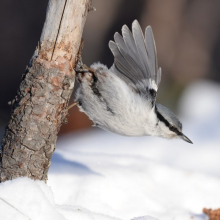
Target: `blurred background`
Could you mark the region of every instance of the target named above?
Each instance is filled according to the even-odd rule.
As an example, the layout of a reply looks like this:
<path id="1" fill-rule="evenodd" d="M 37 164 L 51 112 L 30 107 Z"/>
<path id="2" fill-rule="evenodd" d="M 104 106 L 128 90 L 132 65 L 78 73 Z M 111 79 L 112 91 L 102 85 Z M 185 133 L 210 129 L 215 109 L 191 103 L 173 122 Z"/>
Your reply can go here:
<path id="1" fill-rule="evenodd" d="M 130 28 L 134 18 L 139 21 L 143 29 L 148 25 L 152 26 L 156 42 L 158 54 L 159 64 L 162 68 L 162 82 L 159 90 L 158 101 L 171 109 L 178 115 L 177 106 L 178 100 L 187 85 L 202 79 L 210 80 L 219 84 L 220 78 L 220 11 L 220 0 L 214 0 L 210 1 L 204 0 L 168 0 L 164 1 L 154 0 L 140 0 L 136 1 L 118 0 L 105 1 L 101 0 L 93 0 L 93 6 L 98 10 L 89 13 L 86 23 L 83 36 L 85 43 L 83 51 L 83 60 L 85 64 L 90 65 L 95 62 L 99 61 L 111 68 L 113 61 L 113 57 L 108 47 L 108 41 L 112 39 L 115 32 L 121 32 L 122 25 L 127 24 Z M 42 28 L 44 23 L 47 4 L 48 1 L 42 0 L 21 0 L 17 1 L 9 0 L 0 0 L 0 20 L 1 24 L 0 47 L 1 51 L 0 58 L 0 127 L 4 127 L 8 122 L 10 114 L 10 108 L 7 103 L 12 100 L 15 94 L 21 80 L 21 76 L 25 69 L 39 40 Z M 91 122 L 84 114 L 79 112 L 76 106 L 70 110 L 69 123 L 61 128 L 60 135 L 77 130 L 87 129 L 91 128 Z M 74 94 L 71 101 L 73 102 Z"/>

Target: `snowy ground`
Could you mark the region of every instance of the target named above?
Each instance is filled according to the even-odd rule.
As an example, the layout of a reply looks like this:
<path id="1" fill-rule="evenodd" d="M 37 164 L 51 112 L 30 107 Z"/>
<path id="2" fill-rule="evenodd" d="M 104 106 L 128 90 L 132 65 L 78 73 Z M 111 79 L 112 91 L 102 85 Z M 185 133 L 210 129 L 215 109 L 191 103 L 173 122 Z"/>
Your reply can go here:
<path id="1" fill-rule="evenodd" d="M 201 81 L 189 87 L 181 99 L 179 107 L 180 117 L 183 124 L 183 132 L 195 143 L 192 145 L 180 140 L 174 140 L 170 141 L 151 137 L 127 138 L 96 129 L 61 137 L 58 142 L 56 151 L 53 157 L 49 175 L 48 187 L 44 183 L 23 178 L 0 184 L 0 219 L 50 219 L 105 220 L 122 219 L 149 220 L 153 219 L 168 220 L 205 220 L 206 216 L 202 212 L 203 207 L 210 208 L 216 208 L 220 207 L 220 113 L 220 86 L 209 82 Z M 139 216 L 151 216 L 155 218 L 143 217 Z"/>

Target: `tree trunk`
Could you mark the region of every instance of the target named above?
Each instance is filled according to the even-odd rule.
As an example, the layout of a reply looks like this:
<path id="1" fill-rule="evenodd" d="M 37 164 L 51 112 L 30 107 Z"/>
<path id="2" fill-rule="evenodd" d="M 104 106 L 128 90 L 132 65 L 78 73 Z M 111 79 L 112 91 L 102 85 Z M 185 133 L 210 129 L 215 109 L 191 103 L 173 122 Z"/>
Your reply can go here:
<path id="1" fill-rule="evenodd" d="M 4 137 L 2 141 L 2 145 L 0 161 L 0 182 L 13 179 L 22 176 L 27 176 L 33 179 L 47 180 L 47 173 L 51 162 L 51 158 L 55 148 L 58 132 L 62 123 L 66 122 L 67 108 L 73 89 L 75 78 L 75 73 L 73 69 L 77 60 L 77 55 L 80 45 L 82 33 L 87 14 L 91 7 L 91 0 L 50 0 L 48 6 L 46 19 L 39 44 L 27 68 L 15 98 L 11 103 L 12 110 L 10 122 L 6 128 Z"/>

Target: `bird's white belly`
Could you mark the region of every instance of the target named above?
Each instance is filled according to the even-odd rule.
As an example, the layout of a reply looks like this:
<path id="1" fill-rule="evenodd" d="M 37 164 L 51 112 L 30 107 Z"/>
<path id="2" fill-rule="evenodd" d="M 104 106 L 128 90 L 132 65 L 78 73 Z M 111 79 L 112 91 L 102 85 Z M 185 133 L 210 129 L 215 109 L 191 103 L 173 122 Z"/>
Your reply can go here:
<path id="1" fill-rule="evenodd" d="M 111 132 L 126 136 L 144 136 L 151 135 L 153 136 L 158 135 L 155 129 L 156 119 L 156 118 L 149 113 L 148 115 L 140 115 L 140 111 L 132 114 L 134 116 L 130 118 L 128 117 L 115 115 L 110 118 L 106 118 L 106 120 L 101 124 L 98 126 L 100 127 Z"/>

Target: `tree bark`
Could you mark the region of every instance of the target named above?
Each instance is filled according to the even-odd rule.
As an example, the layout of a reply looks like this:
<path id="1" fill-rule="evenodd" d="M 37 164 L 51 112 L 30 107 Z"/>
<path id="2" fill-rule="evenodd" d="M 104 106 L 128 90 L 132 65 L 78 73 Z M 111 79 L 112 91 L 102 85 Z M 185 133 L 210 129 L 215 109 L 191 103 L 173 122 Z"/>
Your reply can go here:
<path id="1" fill-rule="evenodd" d="M 73 90 L 75 78 L 75 72 L 73 68 L 77 59 L 77 55 L 80 45 L 82 33 L 88 11 L 92 8 L 90 0 L 50 0 L 48 6 L 46 19 L 39 44 L 26 70 L 16 96 L 11 103 L 12 110 L 10 122 L 6 128 L 1 147 L 0 168 L 0 182 L 13 179 L 22 176 L 27 176 L 33 179 L 47 180 L 47 173 L 51 162 L 51 158 L 55 148 L 58 132 L 62 123 L 65 123 L 67 114 L 67 107 Z"/>

